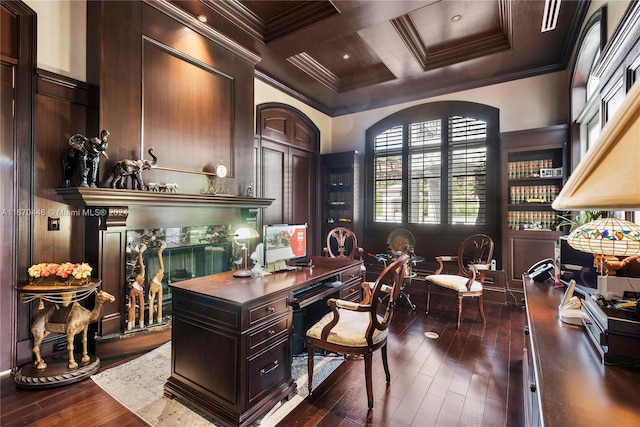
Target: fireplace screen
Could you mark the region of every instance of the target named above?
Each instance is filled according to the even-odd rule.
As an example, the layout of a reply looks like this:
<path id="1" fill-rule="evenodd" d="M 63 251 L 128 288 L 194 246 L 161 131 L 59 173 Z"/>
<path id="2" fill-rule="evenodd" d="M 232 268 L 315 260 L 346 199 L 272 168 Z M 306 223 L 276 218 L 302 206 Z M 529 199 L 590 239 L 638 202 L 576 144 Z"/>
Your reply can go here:
<path id="1" fill-rule="evenodd" d="M 218 225 L 216 226 L 199 226 L 137 230 L 127 230 L 127 276 L 125 290 L 127 305 L 126 330 L 130 331 L 166 323 L 171 313 L 171 293 L 169 284 L 189 279 L 213 274 L 229 270 L 232 263 L 232 243 L 226 239 L 230 232 L 229 226 Z"/>

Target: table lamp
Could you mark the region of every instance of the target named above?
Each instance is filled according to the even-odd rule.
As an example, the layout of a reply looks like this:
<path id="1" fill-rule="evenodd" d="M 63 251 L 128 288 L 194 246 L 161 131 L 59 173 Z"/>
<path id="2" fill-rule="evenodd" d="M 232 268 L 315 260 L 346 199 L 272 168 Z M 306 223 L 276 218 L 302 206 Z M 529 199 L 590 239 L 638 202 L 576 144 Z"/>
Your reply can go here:
<path id="1" fill-rule="evenodd" d="M 248 250 L 246 245 L 246 241 L 250 239 L 260 237 L 259 233 L 255 229 L 248 227 L 242 227 L 237 229 L 233 235 L 234 237 L 234 241 L 237 245 L 241 247 L 242 256 L 241 261 L 242 264 L 240 269 L 237 269 L 233 274 L 234 277 L 238 277 L 243 278 L 252 276 L 252 272 L 247 269 L 247 260 L 248 256 L 247 254 Z"/>
<path id="2" fill-rule="evenodd" d="M 567 243 L 575 249 L 595 255 L 594 265 L 602 275 L 610 274 L 614 275 L 615 271 L 623 267 L 633 260 L 640 262 L 640 225 L 616 218 L 601 218 L 585 224 L 573 230 L 567 238 Z M 621 260 L 617 257 L 627 257 Z"/>

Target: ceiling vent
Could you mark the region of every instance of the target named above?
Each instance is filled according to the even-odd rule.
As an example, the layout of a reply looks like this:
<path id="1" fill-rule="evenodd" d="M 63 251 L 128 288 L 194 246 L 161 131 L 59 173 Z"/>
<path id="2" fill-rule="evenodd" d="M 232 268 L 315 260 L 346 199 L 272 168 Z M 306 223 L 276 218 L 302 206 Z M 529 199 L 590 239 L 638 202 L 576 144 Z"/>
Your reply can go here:
<path id="1" fill-rule="evenodd" d="M 545 32 L 555 29 L 557 23 L 561 0 L 545 0 L 544 11 L 542 23 L 541 32 Z"/>

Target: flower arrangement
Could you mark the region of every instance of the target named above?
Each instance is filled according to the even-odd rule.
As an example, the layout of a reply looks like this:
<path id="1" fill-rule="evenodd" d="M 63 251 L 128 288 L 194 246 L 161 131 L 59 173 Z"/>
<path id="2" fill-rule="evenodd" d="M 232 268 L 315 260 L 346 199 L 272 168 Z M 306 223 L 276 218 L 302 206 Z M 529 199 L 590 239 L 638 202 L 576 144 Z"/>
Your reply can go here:
<path id="1" fill-rule="evenodd" d="M 41 263 L 32 265 L 28 270 L 30 280 L 32 284 L 38 284 L 44 282 L 50 283 L 53 282 L 64 282 L 61 284 L 72 285 L 76 280 L 81 284 L 86 283 L 91 276 L 92 268 L 88 263 L 74 263 L 66 262 L 61 264 L 53 263 Z"/>

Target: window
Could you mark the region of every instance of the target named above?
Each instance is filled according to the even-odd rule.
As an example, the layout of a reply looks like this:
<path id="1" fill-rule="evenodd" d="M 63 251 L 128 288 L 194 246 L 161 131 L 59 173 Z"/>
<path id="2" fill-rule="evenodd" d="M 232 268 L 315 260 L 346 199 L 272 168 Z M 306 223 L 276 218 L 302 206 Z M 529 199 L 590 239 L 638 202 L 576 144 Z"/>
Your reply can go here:
<path id="1" fill-rule="evenodd" d="M 488 207 L 491 194 L 498 195 L 499 170 L 497 157 L 499 141 L 498 132 L 498 111 L 492 107 L 464 102 L 442 102 L 413 107 L 395 114 L 379 122 L 367 131 L 367 165 L 373 165 L 369 173 L 371 185 L 367 200 L 371 201 L 371 214 L 367 217 L 374 223 L 456 226 L 467 225 L 484 227 L 488 225 L 488 211 L 496 218 L 499 210 L 494 206 Z M 496 173 L 487 179 L 488 165 Z"/>
<path id="2" fill-rule="evenodd" d="M 604 19 L 605 15 L 604 8 L 600 8 L 588 21 L 578 43 L 579 47 L 576 55 L 571 86 L 572 86 L 571 101 L 572 119 L 578 127 L 574 128 L 579 132 L 579 141 L 577 158 L 572 159 L 574 165 L 595 145 L 602 126 L 601 122 L 600 101 L 599 89 L 601 84 L 599 76 L 596 71 L 600 63 L 604 44 L 604 32 L 605 28 Z"/>

